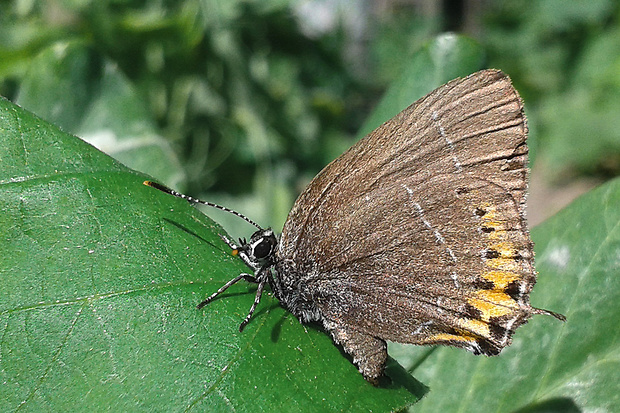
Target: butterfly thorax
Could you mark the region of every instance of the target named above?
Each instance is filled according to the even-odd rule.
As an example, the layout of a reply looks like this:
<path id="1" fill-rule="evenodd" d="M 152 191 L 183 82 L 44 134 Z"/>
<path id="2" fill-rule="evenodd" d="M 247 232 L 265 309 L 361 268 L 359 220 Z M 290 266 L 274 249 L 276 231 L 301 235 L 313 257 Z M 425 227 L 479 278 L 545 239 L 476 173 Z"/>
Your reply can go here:
<path id="1" fill-rule="evenodd" d="M 317 298 L 312 296 L 305 282 L 308 278 L 304 272 L 300 271 L 292 260 L 282 259 L 276 259 L 275 271 L 271 279 L 271 286 L 275 296 L 287 310 L 297 317 L 303 323 L 322 320 L 323 316 L 315 303 Z"/>

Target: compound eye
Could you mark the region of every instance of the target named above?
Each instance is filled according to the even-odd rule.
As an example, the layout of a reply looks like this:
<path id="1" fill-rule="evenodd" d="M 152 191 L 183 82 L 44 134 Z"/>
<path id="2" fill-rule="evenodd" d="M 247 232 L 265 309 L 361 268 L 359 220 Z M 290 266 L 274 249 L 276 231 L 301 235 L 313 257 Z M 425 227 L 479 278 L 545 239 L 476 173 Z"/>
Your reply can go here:
<path id="1" fill-rule="evenodd" d="M 249 254 L 247 254 L 257 260 L 269 259 L 274 252 L 277 242 L 276 238 L 272 230 L 268 229 L 263 229 L 253 234 L 247 247 Z"/>
<path id="2" fill-rule="evenodd" d="M 259 243 L 254 245 L 253 248 L 253 255 L 258 259 L 262 259 L 267 257 L 271 254 L 272 250 L 272 246 L 268 239 L 266 238 L 262 238 Z"/>

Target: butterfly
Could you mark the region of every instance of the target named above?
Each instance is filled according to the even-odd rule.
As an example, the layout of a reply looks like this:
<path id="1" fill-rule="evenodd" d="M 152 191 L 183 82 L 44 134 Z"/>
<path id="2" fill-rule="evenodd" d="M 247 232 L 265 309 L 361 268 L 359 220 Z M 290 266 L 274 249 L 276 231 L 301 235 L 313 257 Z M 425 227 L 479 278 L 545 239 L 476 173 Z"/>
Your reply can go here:
<path id="1" fill-rule="evenodd" d="M 513 332 L 537 313 L 565 320 L 563 315 L 530 306 L 529 295 L 536 281 L 533 247 L 525 219 L 525 205 L 528 176 L 527 124 L 521 99 L 507 75 L 498 70 L 485 70 L 451 81 L 423 97 L 373 131 L 324 168 L 298 197 L 285 223 L 279 239 L 271 228 L 262 228 L 247 217 L 218 205 L 190 197 L 148 180 L 147 185 L 195 203 L 213 206 L 236 214 L 259 229 L 247 240 L 234 241 L 221 237 L 253 272 L 237 275 L 197 306 L 201 309 L 241 279 L 258 284 L 254 303 L 239 329 L 246 327 L 259 303 L 266 284 L 280 303 L 303 323 L 318 322 L 351 357 L 365 379 L 375 384 L 383 372 L 387 357 L 387 341 L 414 344 L 441 344 L 463 348 L 476 354 L 495 355 L 511 343 Z"/>

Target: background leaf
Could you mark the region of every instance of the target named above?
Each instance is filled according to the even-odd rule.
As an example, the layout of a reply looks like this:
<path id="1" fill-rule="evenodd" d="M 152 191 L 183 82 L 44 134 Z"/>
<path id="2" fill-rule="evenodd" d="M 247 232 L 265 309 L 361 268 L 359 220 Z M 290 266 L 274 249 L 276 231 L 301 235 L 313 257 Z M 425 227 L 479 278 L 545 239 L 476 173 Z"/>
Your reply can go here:
<path id="1" fill-rule="evenodd" d="M 514 343 L 497 358 L 477 357 L 451 348 L 438 348 L 431 350 L 416 349 L 407 356 L 397 357 L 402 363 L 412 367 L 412 374 L 431 388 L 429 394 L 411 410 L 418 412 L 456 411 L 463 412 L 499 412 L 520 411 L 535 412 L 620 411 L 620 395 L 617 390 L 620 374 L 620 331 L 617 326 L 620 319 L 620 259 L 620 178 L 583 196 L 560 213 L 533 230 L 539 279 L 531 295 L 533 305 L 563 313 L 568 319 L 564 324 L 550 317 L 536 316 L 514 334 Z"/>
<path id="2" fill-rule="evenodd" d="M 303 326 L 277 304 L 276 300 L 265 295 L 258 312 L 242 334 L 237 329 L 252 303 L 255 287 L 241 283 L 203 310 L 196 310 L 196 304 L 237 273 L 247 270 L 241 262 L 233 257 L 218 236 L 222 229 L 187 203 L 142 185 L 145 175 L 135 173 L 84 142 L 63 132 L 5 100 L 0 101 L 0 143 L 4 150 L 0 163 L 0 239 L 4 257 L 0 266 L 0 383 L 0 411 L 85 411 L 94 409 L 165 411 L 196 409 L 203 411 L 276 411 L 289 410 L 388 411 L 408 406 L 424 393 L 424 387 L 394 365 L 389 366 L 395 381 L 379 389 L 367 383 L 326 334 L 310 326 Z"/>

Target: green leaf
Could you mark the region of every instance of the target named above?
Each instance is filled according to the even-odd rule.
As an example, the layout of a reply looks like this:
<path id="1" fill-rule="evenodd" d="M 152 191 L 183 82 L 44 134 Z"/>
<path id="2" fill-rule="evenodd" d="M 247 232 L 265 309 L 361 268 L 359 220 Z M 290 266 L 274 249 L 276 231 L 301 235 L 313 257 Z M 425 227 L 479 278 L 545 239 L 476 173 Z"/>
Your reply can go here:
<path id="1" fill-rule="evenodd" d="M 567 321 L 562 323 L 550 317 L 537 316 L 515 333 L 513 344 L 496 357 L 489 358 L 473 356 L 454 349 L 440 348 L 430 352 L 421 350 L 408 361 L 400 360 L 413 366 L 413 376 L 429 385 L 432 390 L 415 408 L 415 412 L 457 411 L 462 412 L 537 412 L 620 411 L 620 394 L 618 388 L 620 365 L 620 305 L 620 207 L 620 179 L 617 179 L 581 197 L 567 208 L 533 230 L 539 279 L 531 295 L 533 305 L 558 311 L 566 315 Z"/>
<path id="2" fill-rule="evenodd" d="M 302 411 L 393 411 L 415 402 L 425 389 L 393 362 L 388 368 L 394 382 L 379 389 L 367 383 L 326 334 L 311 326 L 303 326 L 266 293 L 250 324 L 239 334 L 238 327 L 254 299 L 255 286 L 240 282 L 202 311 L 195 305 L 235 275 L 248 270 L 219 238 L 222 229 L 186 202 L 141 185 L 146 176 L 131 170 L 87 144 L 5 100 L 0 100 L 0 191 L 0 239 L 4 256 L 0 265 L 0 411 L 80 411 L 95 410 L 132 411 Z"/>
<path id="3" fill-rule="evenodd" d="M 85 140 L 132 168 L 155 176 L 169 185 L 178 185 L 185 180 L 180 164 L 167 141 L 158 133 L 155 121 L 125 75 L 111 62 L 100 58 L 81 41 L 61 41 L 53 44 L 41 52 L 31 63 L 28 72 L 20 86 L 17 103 L 26 109 L 61 127 L 65 131 L 82 136 Z"/>

